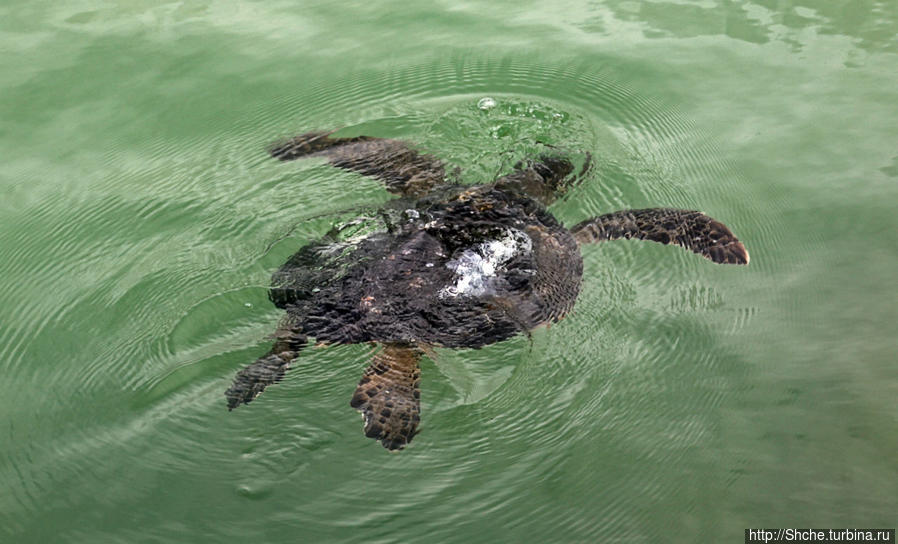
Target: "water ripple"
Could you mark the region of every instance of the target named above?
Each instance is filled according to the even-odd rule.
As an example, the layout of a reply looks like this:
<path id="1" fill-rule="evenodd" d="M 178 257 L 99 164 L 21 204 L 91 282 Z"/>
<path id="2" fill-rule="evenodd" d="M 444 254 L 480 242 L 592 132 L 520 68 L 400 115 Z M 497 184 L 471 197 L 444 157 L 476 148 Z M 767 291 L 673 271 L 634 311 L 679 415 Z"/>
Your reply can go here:
<path id="1" fill-rule="evenodd" d="M 390 198 L 376 182 L 312 161 L 282 165 L 265 157 L 267 143 L 306 130 L 339 128 L 348 133 L 408 138 L 460 168 L 467 183 L 489 180 L 531 154 L 558 148 L 594 162 L 582 181 L 552 208 L 567 225 L 620 207 L 725 205 L 720 218 L 735 224 L 755 223 L 756 209 L 731 202 L 741 189 L 710 143 L 673 109 L 630 88 L 611 62 L 542 65 L 512 57 L 449 59 L 386 71 L 362 70 L 341 81 L 313 82 L 261 105 L 223 134 L 214 119 L 199 119 L 192 138 L 161 134 L 147 139 L 138 151 L 124 135 L 95 157 L 100 167 L 78 194 L 56 193 L 30 207 L 15 229 L 0 234 L 0 275 L 16 280 L 0 284 L 0 296 L 20 307 L 14 321 L 0 329 L 0 362 L 10 384 L 39 383 L 51 393 L 28 404 L 46 420 L 34 438 L 17 427 L 8 432 L 31 445 L 4 454 L 5 478 L 17 509 L 35 512 L 47 489 L 74 486 L 72 497 L 83 497 L 92 482 L 116 482 L 126 467 L 93 462 L 111 449 L 140 460 L 143 474 L 189 474 L 189 479 L 217 481 L 216 490 L 260 505 L 276 496 L 294 509 L 262 514 L 268 521 L 295 525 L 369 528 L 387 523 L 400 526 L 403 509 L 432 509 L 433 534 L 453 542 L 453 525 L 483 514 L 544 539 L 558 522 L 583 540 L 610 534 L 622 539 L 647 537 L 634 529 L 646 516 L 625 488 L 638 481 L 643 499 L 664 500 L 672 494 L 665 467 L 687 465 L 696 447 L 717 432 L 713 413 L 728 389 L 721 335 L 739 330 L 756 314 L 755 308 L 731 308 L 706 263 L 685 252 L 628 241 L 584 248 L 585 282 L 579 304 L 561 324 L 481 350 L 440 351 L 424 363 L 422 432 L 401 456 L 388 456 L 361 436 L 361 422 L 347 404 L 371 352 L 367 345 L 304 350 L 285 379 L 249 406 L 228 414 L 222 394 L 232 373 L 261 353 L 278 315 L 266 298 L 269 273 L 298 247 L 327 231 L 335 222 Z M 145 476 L 127 485 L 114 485 L 91 505 L 138 503 L 160 484 Z M 547 498 L 523 520 L 514 506 L 531 490 Z M 561 489 L 576 490 L 586 501 L 579 505 L 552 502 Z M 311 511 L 301 497 L 304 488 L 324 490 Z M 246 528 L 235 519 L 209 533 L 239 534 Z M 592 467 L 590 460 L 600 446 L 613 466 Z M 593 488 L 595 470 L 608 471 L 601 492 Z M 775 240 L 776 225 L 752 231 Z M 497 105 L 484 111 L 476 103 L 488 95 Z M 70 358 L 52 358 L 62 345 Z M 380 489 L 376 502 L 362 489 Z M 43 292 L 37 300 L 18 292 Z"/>

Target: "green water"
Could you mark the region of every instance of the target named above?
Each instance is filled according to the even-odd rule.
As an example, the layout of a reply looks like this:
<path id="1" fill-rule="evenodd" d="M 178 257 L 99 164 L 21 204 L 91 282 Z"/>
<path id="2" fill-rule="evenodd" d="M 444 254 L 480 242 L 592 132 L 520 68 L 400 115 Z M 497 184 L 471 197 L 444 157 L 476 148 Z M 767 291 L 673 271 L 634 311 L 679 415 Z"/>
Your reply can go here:
<path id="1" fill-rule="evenodd" d="M 54 4 L 10 0 L 0 7 L 0 467 L 0 542 L 741 542 L 746 527 L 895 527 L 898 508 L 898 295 L 898 3 L 893 1 L 471 2 L 70 2 Z M 265 146 L 282 136 L 340 126 L 348 132 L 411 139 L 462 170 L 470 183 L 487 181 L 525 156 L 537 140 L 595 157 L 588 179 L 551 209 L 565 225 L 621 207 L 670 206 L 701 209 L 727 223 L 752 252 L 750 267 L 719 267 L 679 249 L 634 241 L 584 247 L 585 283 L 574 312 L 551 328 L 480 350 L 440 351 L 423 362 L 421 433 L 408 449 L 393 455 L 362 435 L 360 417 L 347 405 L 372 349 L 357 345 L 305 351 L 284 380 L 252 404 L 229 414 L 222 395 L 235 372 L 264 352 L 280 314 L 266 298 L 269 273 L 299 247 L 352 215 L 341 210 L 374 207 L 390 197 L 377 182 L 315 162 L 281 164 L 266 157 Z M 487 112 L 476 106 L 487 95 L 499 104 Z"/>

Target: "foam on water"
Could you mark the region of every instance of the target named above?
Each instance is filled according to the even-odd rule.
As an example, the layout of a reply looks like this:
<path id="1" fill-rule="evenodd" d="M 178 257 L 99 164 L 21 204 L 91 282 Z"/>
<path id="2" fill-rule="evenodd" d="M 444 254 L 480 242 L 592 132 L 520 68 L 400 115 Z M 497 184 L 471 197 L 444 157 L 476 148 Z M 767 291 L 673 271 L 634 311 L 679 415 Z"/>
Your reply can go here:
<path id="1" fill-rule="evenodd" d="M 503 265 L 520 252 L 530 252 L 532 248 L 531 239 L 522 231 L 515 229 L 507 228 L 502 238 L 483 242 L 479 244 L 474 248 L 465 249 L 458 258 L 448 262 L 446 266 L 456 271 L 455 283 L 442 289 L 440 293 L 440 297 L 471 296 L 479 296 L 493 293 L 492 280 L 497 274 L 503 270 Z"/>

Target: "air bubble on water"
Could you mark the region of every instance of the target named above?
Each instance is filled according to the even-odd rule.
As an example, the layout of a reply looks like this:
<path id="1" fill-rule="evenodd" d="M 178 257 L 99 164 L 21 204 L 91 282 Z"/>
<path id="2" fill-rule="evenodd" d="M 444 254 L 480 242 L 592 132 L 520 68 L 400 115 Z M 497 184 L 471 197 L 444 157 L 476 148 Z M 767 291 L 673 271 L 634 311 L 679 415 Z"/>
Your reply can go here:
<path id="1" fill-rule="evenodd" d="M 477 104 L 478 108 L 485 111 L 489 110 L 497 106 L 497 101 L 490 97 L 484 97 L 479 100 Z"/>

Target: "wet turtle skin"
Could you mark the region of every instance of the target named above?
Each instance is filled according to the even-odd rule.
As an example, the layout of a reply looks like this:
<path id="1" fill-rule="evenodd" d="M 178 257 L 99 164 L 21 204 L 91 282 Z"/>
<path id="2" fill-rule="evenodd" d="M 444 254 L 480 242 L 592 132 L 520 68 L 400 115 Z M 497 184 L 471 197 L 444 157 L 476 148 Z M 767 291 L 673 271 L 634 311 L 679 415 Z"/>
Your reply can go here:
<path id="1" fill-rule="evenodd" d="M 399 198 L 388 203 L 374 221 L 381 227 L 353 240 L 329 235 L 300 249 L 272 275 L 271 301 L 286 312 L 269 352 L 239 372 L 226 393 L 229 410 L 250 402 L 280 378 L 310 339 L 321 345 L 371 342 L 380 346 L 358 384 L 349 404 L 364 415 L 364 433 L 392 451 L 405 447 L 416 434 L 420 418 L 420 359 L 431 347 L 478 348 L 561 319 L 572 309 L 580 289 L 583 270 L 580 245 L 629 237 L 680 246 L 719 264 L 748 264 L 749 256 L 743 245 L 726 226 L 698 211 L 658 208 L 619 211 L 588 219 L 567 230 L 546 208 L 560 192 L 577 182 L 584 172 L 573 176 L 574 165 L 563 156 L 544 155 L 518 164 L 514 171 L 486 185 L 467 187 L 448 181 L 443 162 L 401 141 L 363 136 L 342 139 L 323 132 L 311 132 L 274 145 L 269 151 L 276 159 L 326 158 L 333 166 L 377 178 Z"/>

